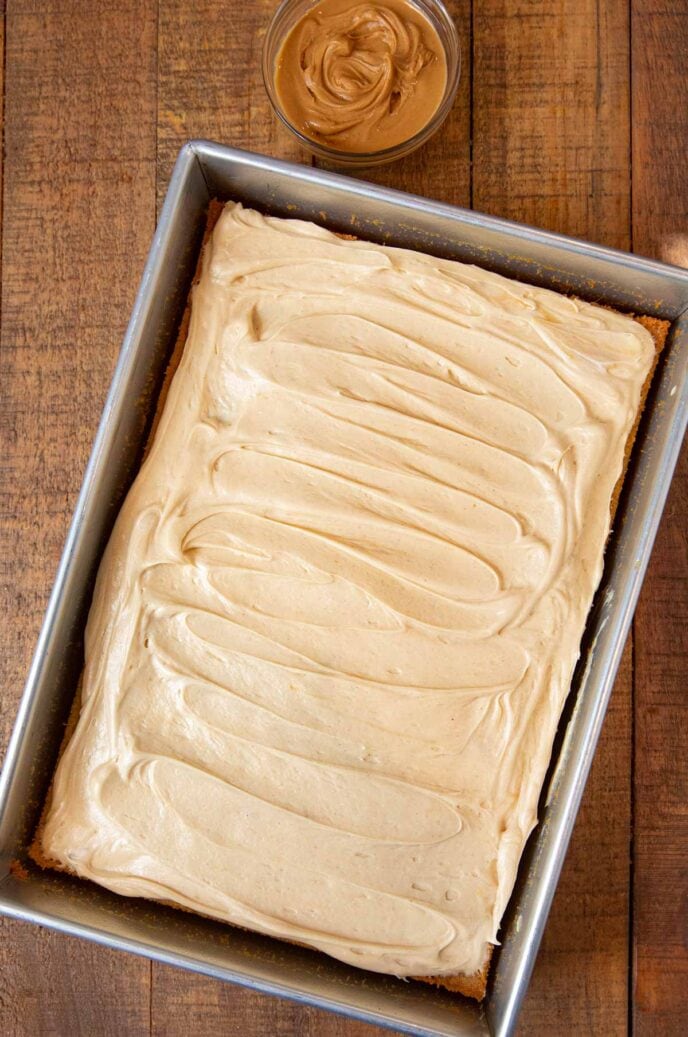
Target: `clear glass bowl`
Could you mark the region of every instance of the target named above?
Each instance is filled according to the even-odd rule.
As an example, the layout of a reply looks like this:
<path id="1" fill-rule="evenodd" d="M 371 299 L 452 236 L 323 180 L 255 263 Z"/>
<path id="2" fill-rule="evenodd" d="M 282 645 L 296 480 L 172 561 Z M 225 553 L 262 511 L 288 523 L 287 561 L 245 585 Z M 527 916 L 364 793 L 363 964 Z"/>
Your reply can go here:
<path id="1" fill-rule="evenodd" d="M 262 52 L 262 71 L 266 92 L 276 115 L 301 145 L 329 166 L 343 168 L 363 168 L 388 163 L 411 153 L 433 136 L 446 119 L 453 105 L 459 84 L 461 67 L 460 43 L 455 24 L 441 0 L 409 0 L 415 8 L 425 15 L 434 27 L 444 48 L 447 66 L 447 79 L 443 96 L 434 114 L 423 128 L 405 141 L 382 150 L 366 153 L 354 153 L 335 149 L 307 137 L 294 126 L 284 113 L 275 85 L 276 64 L 283 42 L 296 23 L 322 0 L 282 0 L 268 25 Z"/>

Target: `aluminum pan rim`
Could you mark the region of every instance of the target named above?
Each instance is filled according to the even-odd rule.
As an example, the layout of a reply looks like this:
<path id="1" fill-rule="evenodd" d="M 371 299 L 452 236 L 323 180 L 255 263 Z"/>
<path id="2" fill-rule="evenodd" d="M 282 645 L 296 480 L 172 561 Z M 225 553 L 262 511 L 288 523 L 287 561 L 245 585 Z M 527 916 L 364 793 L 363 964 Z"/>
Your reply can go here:
<path id="1" fill-rule="evenodd" d="M 432 213 L 449 221 L 454 228 L 465 226 L 498 232 L 522 243 L 537 242 L 563 252 L 611 263 L 616 267 L 665 279 L 688 289 L 688 271 L 561 235 L 528 228 L 510 221 L 488 217 L 445 204 L 350 180 L 346 177 L 288 163 L 202 141 L 193 141 L 181 148 L 115 372 L 64 549 L 0 781 L 0 806 L 5 805 L 30 719 L 42 667 L 54 633 L 53 624 L 63 596 L 73 575 L 71 564 L 96 476 L 107 459 L 112 417 L 146 323 L 149 290 L 164 262 L 169 227 L 192 164 L 198 163 L 204 176 L 206 162 L 241 163 L 244 168 L 289 176 L 316 187 L 333 188 L 350 198 L 374 198 L 403 207 L 406 212 Z M 554 840 L 550 837 L 548 878 L 538 886 L 538 903 L 531 913 L 530 930 L 521 952 L 516 974 L 492 1024 L 494 1033 L 511 1033 L 533 964 L 537 948 L 595 746 L 623 643 L 630 621 L 686 422 L 686 392 L 684 388 L 674 421 L 660 453 L 663 465 L 655 470 L 651 507 L 645 509 L 636 542 L 638 560 L 633 579 L 625 581 L 623 607 L 616 610 L 608 631 L 613 630 L 612 651 L 606 663 L 584 745 L 565 775 L 568 785 Z M 115 947 L 122 948 L 272 992 L 389 1026 L 403 1025 L 409 1033 L 440 1033 L 402 1023 L 307 993 L 297 994 L 279 983 L 263 983 L 247 976 L 195 964 L 181 954 L 163 952 L 152 944 L 125 941 L 103 930 L 59 919 L 47 913 L 15 909 L 3 896 L 0 882 L 0 912 L 38 922 Z"/>

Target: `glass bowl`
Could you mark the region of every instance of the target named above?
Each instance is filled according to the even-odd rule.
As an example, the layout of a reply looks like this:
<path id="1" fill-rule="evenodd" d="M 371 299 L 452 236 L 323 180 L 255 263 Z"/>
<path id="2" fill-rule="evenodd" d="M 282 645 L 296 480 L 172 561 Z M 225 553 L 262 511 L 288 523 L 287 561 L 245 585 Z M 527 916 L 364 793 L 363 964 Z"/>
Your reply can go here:
<path id="1" fill-rule="evenodd" d="M 262 71 L 265 88 L 275 114 L 302 146 L 328 166 L 338 168 L 362 168 L 384 164 L 396 160 L 413 152 L 435 134 L 447 117 L 454 103 L 460 79 L 461 63 L 460 44 L 455 24 L 441 0 L 409 0 L 410 4 L 425 16 L 435 28 L 445 52 L 447 67 L 447 78 L 443 96 L 436 110 L 427 123 L 411 137 L 391 147 L 366 153 L 338 150 L 307 137 L 292 124 L 282 108 L 275 84 L 277 60 L 286 37 L 307 12 L 318 5 L 323 0 L 282 0 L 273 15 L 267 29 L 262 52 Z"/>

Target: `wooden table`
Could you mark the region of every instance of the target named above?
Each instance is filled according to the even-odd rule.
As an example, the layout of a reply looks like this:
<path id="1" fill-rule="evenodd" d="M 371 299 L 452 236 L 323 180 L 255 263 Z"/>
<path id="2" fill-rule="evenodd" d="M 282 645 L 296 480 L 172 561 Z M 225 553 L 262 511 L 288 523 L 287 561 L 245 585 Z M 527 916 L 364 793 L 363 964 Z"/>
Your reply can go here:
<path id="1" fill-rule="evenodd" d="M 1 740 L 6 743 L 98 418 L 176 152 L 185 139 L 202 136 L 301 161 L 306 160 L 271 117 L 259 74 L 260 40 L 274 0 L 117 0 L 13 0 L 4 16 L 4 213 L 2 243 L 2 449 L 0 456 L 2 519 Z M 688 266 L 688 2 L 682 0 L 465 0 L 453 4 L 463 42 L 464 69 L 458 102 L 442 133 L 421 152 L 373 175 L 380 182 Z M 683 1034 L 688 1033 L 688 754 L 686 534 L 688 467 L 685 456 L 669 502 L 522 1019 L 523 1034 Z M 0 1033 L 12 1035 L 288 1035 L 371 1036 L 376 1030 L 27 926 L 1 923 Z"/>

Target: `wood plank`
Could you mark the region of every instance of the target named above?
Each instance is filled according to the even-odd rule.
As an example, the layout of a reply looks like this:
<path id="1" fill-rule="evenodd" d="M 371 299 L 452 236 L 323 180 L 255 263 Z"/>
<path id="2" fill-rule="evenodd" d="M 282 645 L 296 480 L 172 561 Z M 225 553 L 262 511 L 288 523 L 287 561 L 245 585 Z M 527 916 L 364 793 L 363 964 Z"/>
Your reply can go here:
<path id="1" fill-rule="evenodd" d="M 626 249 L 629 243 L 629 97 L 628 78 L 629 44 L 628 4 L 621 1 L 563 0 L 555 4 L 545 0 L 474 0 L 473 204 L 476 209 Z"/>
<path id="2" fill-rule="evenodd" d="M 686 939 L 688 892 L 688 777 L 686 675 L 688 671 L 688 562 L 686 555 L 686 516 L 688 512 L 688 449 L 684 449 L 681 463 L 676 473 L 636 615 L 635 626 L 635 764 L 634 787 L 633 1033 L 641 1037 L 681 1037 L 688 1032 L 688 946 Z M 688 266 L 688 253 L 682 259 Z"/>
<path id="3" fill-rule="evenodd" d="M 274 116 L 263 86 L 261 70 L 261 51 L 266 28 L 275 6 L 273 0 L 253 0 L 239 4 L 232 0 L 200 0 L 192 4 L 179 0 L 159 0 L 158 103 L 158 205 L 161 205 L 177 152 L 187 140 L 200 137 L 289 159 L 308 161 L 298 145 Z"/>
<path id="4" fill-rule="evenodd" d="M 30 925 L 1 921 L 0 934 L 3 949 L 0 956 L 0 1032 L 7 1037 L 31 1037 L 85 1035 L 101 1037 L 149 1037 L 149 988 L 150 966 L 145 961 Z"/>
<path id="5" fill-rule="evenodd" d="M 632 643 L 628 641 L 590 776 L 522 1014 L 519 1032 L 524 1035 L 583 1034 L 625 1035 L 627 1008 L 624 998 L 628 955 L 629 868 L 628 823 L 630 808 L 629 748 L 631 736 Z"/>
<path id="6" fill-rule="evenodd" d="M 686 56 L 688 52 L 688 6 L 684 0 L 631 0 L 633 45 L 631 58 L 633 127 L 632 144 L 632 210 L 633 248 L 637 252 L 683 266 L 688 265 L 688 184 L 686 176 L 686 156 L 688 148 L 688 79 L 686 75 Z"/>
<path id="7" fill-rule="evenodd" d="M 688 451 L 684 448 L 682 461 L 676 474 L 635 618 L 635 681 L 634 874 L 633 949 L 634 987 L 632 1028 L 635 1035 L 682 1035 L 688 1032 L 688 943 L 686 939 L 686 906 L 688 902 L 688 778 L 686 674 L 688 670 L 688 570 L 686 554 L 686 515 L 688 511 Z M 685 59 L 688 52 L 688 8 L 682 0 L 632 0 L 633 205 L 633 244 L 636 251 L 688 267 L 688 182 L 686 178 L 686 154 L 688 150 L 688 82 L 685 75 Z"/>
<path id="8" fill-rule="evenodd" d="M 2 260 L 2 247 L 1 236 L 3 201 L 4 155 L 4 87 L 5 65 L 4 57 L 5 53 L 5 31 L 6 9 L 5 0 L 0 0 L 0 54 L 2 58 L 0 65 L 0 284 L 1 282 Z M 1 319 L 1 298 L 0 300 L 0 321 Z"/>
<path id="9" fill-rule="evenodd" d="M 4 618 L 0 634 L 0 744 L 6 744 L 60 552 L 154 222 L 155 148 L 155 12 L 152 4 L 123 0 L 113 9 L 87 2 L 15 2 L 7 16 L 1 368 L 0 377 L 4 395 L 1 415 L 0 494 L 3 569 L 0 574 L 0 609 Z M 37 929 L 4 921 L 0 938 L 0 1032 L 12 1034 L 54 1033 L 145 1034 L 149 1029 L 149 964 Z"/>
<path id="10" fill-rule="evenodd" d="M 107 349 L 89 397 L 86 384 L 97 334 L 125 319 L 151 227 L 145 226 L 148 174 L 138 153 L 148 109 L 139 105 L 135 125 L 125 95 L 107 112 L 95 64 L 114 76 L 87 5 L 59 16 L 54 4 L 19 6 L 17 20 L 37 11 L 46 18 L 22 46 L 24 103 L 14 110 L 15 144 L 8 140 L 8 164 L 26 200 L 14 208 L 13 277 L 3 294 L 14 306 L 10 363 L 3 362 L 2 381 L 12 405 L 3 409 L 3 442 L 8 442 L 0 478 L 13 480 L 2 508 L 8 561 L 2 580 L 6 620 L 2 658 L 6 687 L 17 689 L 23 678 L 93 429 L 114 354 Z M 475 119 L 475 206 L 625 247 L 629 235 L 620 218 L 630 199 L 617 130 L 628 117 L 622 74 L 628 36 L 617 0 L 595 16 L 592 3 L 563 3 L 555 15 L 540 2 L 476 2 L 476 62 L 488 61 Z M 684 632 L 685 585 L 676 577 L 684 547 L 680 521 L 685 512 L 685 489 L 658 548 L 636 627 L 639 759 L 637 797 L 636 944 L 639 1032 L 685 1032 L 685 1017 L 672 1010 L 686 986 L 676 935 L 682 922 L 676 876 L 685 861 L 685 772 L 682 768 L 675 648 Z M 623 1032 L 617 994 L 619 952 L 614 925 L 624 918 L 627 784 L 629 666 L 627 654 L 523 1019 L 523 1032 Z M 207 1 L 200 6 L 162 3 L 161 30 L 167 49 L 160 68 L 158 198 L 162 196 L 177 147 L 189 136 L 204 135 L 291 158 L 299 153 L 270 116 L 257 69 L 258 33 L 273 4 L 257 0 L 249 12 Z M 682 230 L 687 227 L 683 167 L 687 132 L 676 120 L 688 112 L 678 73 L 686 46 L 681 1 L 634 0 L 634 245 L 639 251 L 686 263 Z M 136 1034 L 146 1028 L 147 992 L 134 997 L 125 956 L 103 964 L 96 949 L 83 947 L 83 958 L 63 951 L 83 945 L 32 929 L 9 925 L 3 930 L 0 960 L 11 936 L 14 962 L 0 972 L 0 1031 L 5 1032 L 110 1032 L 110 1022 Z M 236 1017 L 246 1033 L 279 1032 L 361 1034 L 372 1029 L 252 994 L 237 1003 L 230 988 L 157 966 L 154 1005 L 157 1030 L 174 1024 L 170 1000 L 192 1031 L 208 999 L 214 1006 L 204 1019 L 204 1032 L 224 1032 Z M 114 247 L 116 276 L 100 296 L 82 226 L 61 237 L 54 221 L 61 205 L 76 207 L 69 182 L 69 155 L 84 144 L 75 127 L 89 105 L 85 120 L 98 130 L 121 131 L 123 185 L 110 182 L 112 154 L 103 153 L 76 193 L 102 212 L 105 188 L 131 216 L 129 255 L 130 296 L 112 299 L 112 287 L 124 285 L 124 228 L 118 228 L 114 244 L 98 227 L 92 249 Z M 462 203 L 468 199 L 467 93 L 448 128 L 423 151 L 368 178 Z M 122 83 L 141 97 L 152 29 L 146 14 L 125 55 L 116 54 Z M 31 311 L 32 299 L 47 281 L 57 280 L 86 248 L 86 271 L 69 271 L 71 292 Z M 75 327 L 85 298 L 88 363 L 66 353 L 59 338 Z M 53 390 L 57 373 L 60 412 L 39 415 L 18 396 Z M 683 852 L 660 862 L 663 890 L 655 897 L 656 839 Z M 39 516 L 21 496 L 20 472 L 34 477 L 27 485 L 48 504 Z M 30 367 L 31 350 L 46 337 L 42 326 L 56 331 L 40 354 L 46 372 Z M 18 509 L 31 516 L 33 555 L 15 556 L 28 523 Z M 41 237 L 47 232 L 49 257 L 38 277 L 32 277 Z M 589 70 L 597 44 L 602 48 L 601 75 L 592 90 Z M 112 19 L 133 18 L 135 5 L 125 3 L 102 26 L 111 35 Z M 92 1001 L 97 967 L 103 970 L 103 1011 Z M 72 1004 L 58 1031 L 51 998 Z M 6 737 L 17 699 L 10 693 L 0 737 Z M 661 609 L 680 615 L 669 640 Z M 33 106 L 50 130 L 23 123 Z M 76 110 L 67 89 L 75 76 L 81 80 Z M 609 869 L 602 856 L 620 854 L 620 866 Z M 604 1016 L 599 997 L 608 1000 L 607 982 L 615 995 Z M 21 91 L 8 88 L 8 116 Z M 22 189 L 23 162 L 35 182 Z M 44 69 L 40 82 L 26 80 L 37 65 Z M 29 969 L 31 991 L 21 984 L 21 968 Z M 63 385 L 72 379 L 75 401 L 67 399 Z M 47 161 L 52 163 L 50 178 L 35 171 Z M 74 445 L 64 464 L 62 439 Z M 190 20 L 197 26 L 190 39 L 182 38 Z M 44 352 L 63 350 L 61 365 Z M 557 84 L 552 78 L 563 67 L 568 74 Z M 58 19 L 68 20 L 54 43 Z M 516 13 L 524 24 L 506 23 Z"/>
<path id="11" fill-rule="evenodd" d="M 190 1034 L 201 1034 L 205 1037 L 260 1037 L 292 1037 L 297 1034 L 302 1037 L 389 1037 L 390 1031 L 265 995 L 157 964 L 154 975 L 151 1037 L 186 1037 Z"/>
<path id="12" fill-rule="evenodd" d="M 626 1 L 564 0 L 555 5 L 543 0 L 473 0 L 473 200 L 474 208 L 619 247 L 629 246 L 629 27 Z M 624 1033 L 627 1019 L 631 730 L 631 649 L 627 648 L 602 738 L 521 1020 L 520 1032 L 530 1035 L 561 1033 Z"/>

